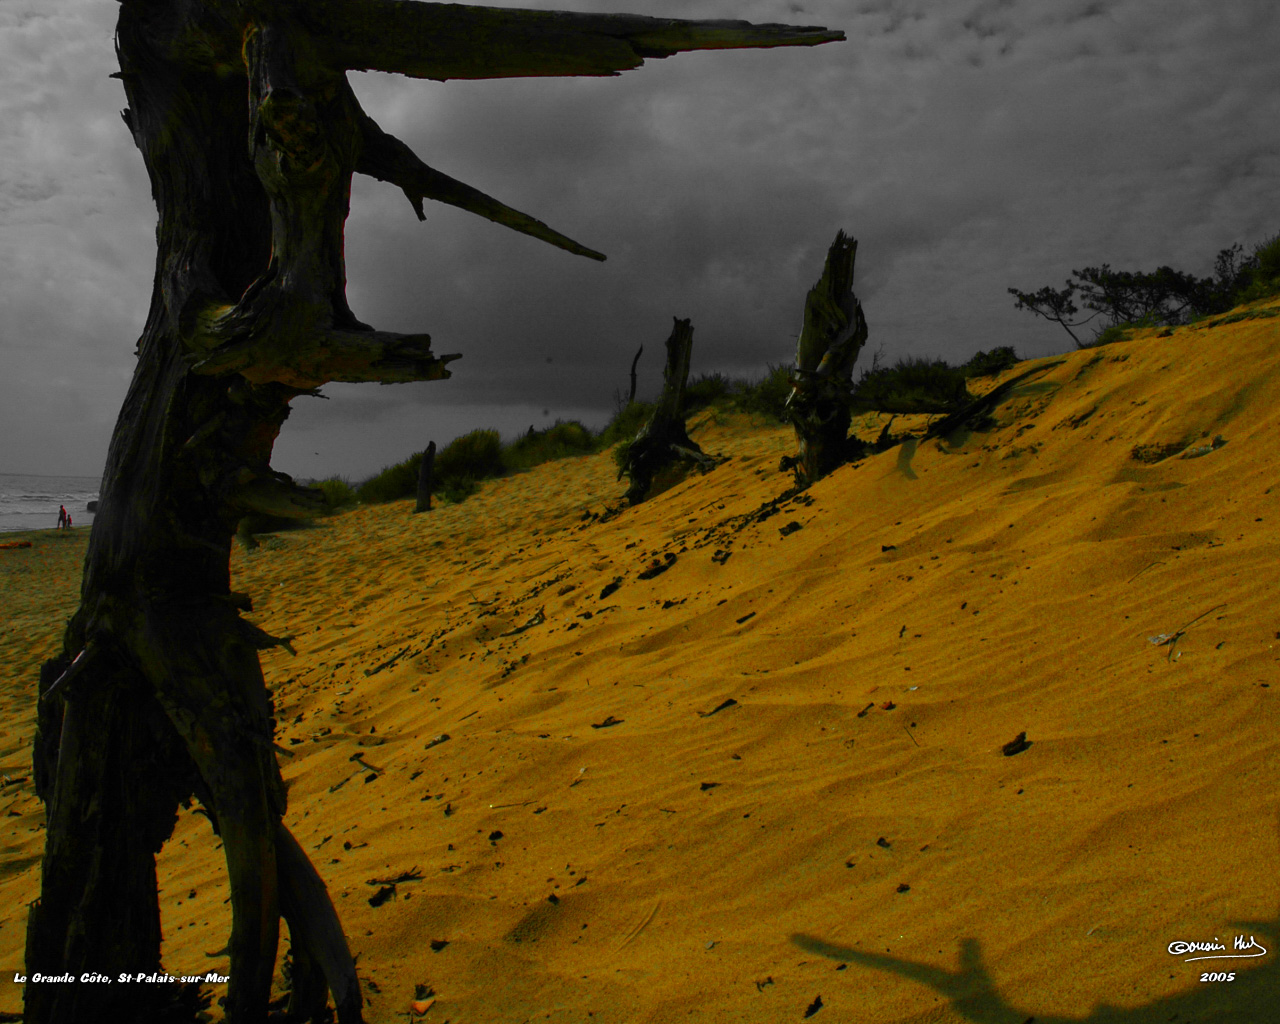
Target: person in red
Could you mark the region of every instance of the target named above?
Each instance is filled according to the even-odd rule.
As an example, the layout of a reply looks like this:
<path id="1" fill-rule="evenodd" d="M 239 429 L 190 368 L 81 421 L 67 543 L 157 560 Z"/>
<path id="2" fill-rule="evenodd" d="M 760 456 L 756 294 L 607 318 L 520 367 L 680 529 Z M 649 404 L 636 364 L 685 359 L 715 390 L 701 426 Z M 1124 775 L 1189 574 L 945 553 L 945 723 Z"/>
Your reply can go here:
<path id="1" fill-rule="evenodd" d="M 65 528 L 68 524 L 68 515 L 65 506 L 60 505 L 60 509 L 58 521 L 58 528 L 61 529 Z"/>

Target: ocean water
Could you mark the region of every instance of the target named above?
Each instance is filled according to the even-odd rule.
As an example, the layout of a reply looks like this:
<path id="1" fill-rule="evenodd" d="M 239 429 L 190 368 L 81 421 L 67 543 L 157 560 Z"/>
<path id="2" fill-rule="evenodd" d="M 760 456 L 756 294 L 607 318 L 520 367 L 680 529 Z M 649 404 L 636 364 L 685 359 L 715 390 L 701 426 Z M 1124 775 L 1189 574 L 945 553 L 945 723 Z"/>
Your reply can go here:
<path id="1" fill-rule="evenodd" d="M 72 518 L 73 528 L 91 525 L 95 515 L 87 510 L 87 502 L 98 499 L 100 482 L 98 478 L 63 476 L 43 476 L 0 473 L 0 533 L 40 529 L 55 529 L 58 524 L 59 507 L 64 505 Z"/>

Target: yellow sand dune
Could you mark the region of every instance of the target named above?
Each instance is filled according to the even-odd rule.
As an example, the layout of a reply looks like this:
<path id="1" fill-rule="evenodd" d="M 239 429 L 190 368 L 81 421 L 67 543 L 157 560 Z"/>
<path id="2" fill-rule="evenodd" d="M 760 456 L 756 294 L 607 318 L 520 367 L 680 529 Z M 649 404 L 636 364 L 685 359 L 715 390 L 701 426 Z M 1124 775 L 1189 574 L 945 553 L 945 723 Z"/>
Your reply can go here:
<path id="1" fill-rule="evenodd" d="M 998 407 L 991 430 L 899 447 L 839 471 L 789 501 L 778 459 L 795 448 L 789 430 L 701 413 L 691 435 L 730 462 L 626 510 L 609 454 L 559 462 L 486 485 L 466 503 L 415 516 L 408 501 L 357 510 L 234 556 L 235 587 L 254 595 L 254 621 L 298 648 L 265 655 L 290 791 L 289 824 L 327 881 L 359 962 L 373 1024 L 404 1020 L 419 984 L 434 993 L 427 1021 L 719 1022 L 804 1020 L 899 1022 L 1264 1021 L 1274 1014 L 1277 918 L 1275 782 L 1279 726 L 1280 319 L 1259 315 L 1020 365 L 1043 370 Z M 222 858 L 204 817 L 185 812 L 161 859 L 166 968 L 174 974 L 225 968 L 229 912 Z M 3 602 L 28 601 L 5 646 L 3 765 L 21 767 L 29 756 L 33 671 L 74 602 L 74 573 L 34 597 L 8 580 Z M 0 946 L 3 963 L 20 964 L 26 903 L 38 893 L 39 809 L 27 783 L 8 789 Z M 1232 960 L 1170 954 L 1173 941 L 1236 943 L 1257 941 Z M 0 572 L 70 554 L 47 536 L 29 550 L 0 552 Z M 1025 731 L 1029 746 L 1007 757 L 1001 748 Z M 1200 981 L 1204 971 L 1234 972 L 1234 981 Z"/>

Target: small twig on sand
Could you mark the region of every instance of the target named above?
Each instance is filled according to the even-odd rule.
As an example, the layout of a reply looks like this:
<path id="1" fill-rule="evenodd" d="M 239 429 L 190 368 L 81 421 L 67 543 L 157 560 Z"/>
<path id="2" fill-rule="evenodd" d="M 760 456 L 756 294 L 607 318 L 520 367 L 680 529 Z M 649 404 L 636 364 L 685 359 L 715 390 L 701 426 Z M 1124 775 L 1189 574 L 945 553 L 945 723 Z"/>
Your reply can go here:
<path id="1" fill-rule="evenodd" d="M 1192 625 L 1209 614 L 1221 608 L 1226 607 L 1226 603 L 1222 603 L 1211 608 L 1192 619 L 1177 631 L 1178 634 L 1183 634 Z"/>
<path id="2" fill-rule="evenodd" d="M 1167 661 L 1172 661 L 1178 641 L 1185 635 L 1190 626 L 1211 613 L 1221 608 L 1226 607 L 1226 603 L 1221 603 L 1195 617 L 1177 630 L 1172 634 L 1163 634 L 1150 638 L 1151 642 L 1157 645 L 1167 645 L 1169 649 L 1167 656 Z"/>
<path id="3" fill-rule="evenodd" d="M 1153 561 L 1127 580 L 1126 583 L 1131 582 L 1150 569 L 1156 566 L 1167 564 L 1162 561 Z"/>

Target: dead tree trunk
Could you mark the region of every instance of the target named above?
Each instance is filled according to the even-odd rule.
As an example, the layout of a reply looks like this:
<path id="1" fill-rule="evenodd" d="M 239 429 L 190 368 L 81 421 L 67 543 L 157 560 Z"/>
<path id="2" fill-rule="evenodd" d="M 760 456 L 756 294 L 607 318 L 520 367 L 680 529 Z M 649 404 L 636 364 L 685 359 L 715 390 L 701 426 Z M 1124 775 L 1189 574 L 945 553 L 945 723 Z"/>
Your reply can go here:
<path id="1" fill-rule="evenodd" d="M 637 388 L 637 369 L 638 361 L 643 351 L 643 345 L 641 345 L 636 354 L 631 365 L 630 374 L 630 389 L 628 399 L 628 405 L 634 402 Z"/>
<path id="2" fill-rule="evenodd" d="M 716 466 L 716 460 L 708 456 L 688 437 L 683 410 L 685 389 L 689 371 L 693 337 L 691 321 L 674 319 L 673 331 L 666 343 L 667 353 L 663 389 L 654 412 L 627 448 L 618 476 L 628 475 L 630 483 L 626 496 L 631 505 L 638 504 L 653 492 L 656 478 L 661 474 L 673 474 L 668 484 L 694 470 L 705 472 Z"/>
<path id="3" fill-rule="evenodd" d="M 431 495 L 433 479 L 433 469 L 436 450 L 435 442 L 431 441 L 423 454 L 422 461 L 419 468 L 415 513 L 419 513 L 431 510 Z"/>
<path id="4" fill-rule="evenodd" d="M 201 0 L 121 0 L 116 42 L 128 107 L 122 114 L 146 165 L 159 215 L 154 290 L 134 375 L 111 441 L 76 614 L 65 631 L 63 653 L 41 668 L 33 770 L 48 822 L 40 899 L 29 910 L 25 967 L 29 975 L 134 974 L 161 969 L 161 939 L 154 856 L 172 832 L 178 806 L 194 794 L 202 801 L 225 848 L 233 917 L 226 1013 L 231 1024 L 264 1022 L 283 913 L 302 969 L 296 1008 L 313 1013 L 330 989 L 342 1024 L 361 1020 L 361 991 L 338 918 L 318 875 L 283 822 L 287 802 L 274 749 L 273 707 L 259 665 L 259 650 L 282 644 L 240 616 L 252 603 L 230 589 L 229 550 L 238 521 L 249 513 L 304 517 L 320 512 L 323 498 L 270 468 L 271 448 L 293 400 L 329 381 L 397 382 L 446 379 L 448 357 L 433 354 L 428 335 L 379 332 L 356 319 L 346 303 L 343 234 L 353 171 L 399 185 L 421 219 L 425 197 L 453 204 L 581 255 L 604 257 L 426 164 L 363 113 L 346 79 L 348 70 L 378 70 L 432 79 L 611 74 L 686 49 L 815 44 L 844 37 L 828 30 L 370 0 Z M 27 1024 L 161 1020 L 164 985 L 28 985 L 24 994 Z"/>
<path id="5" fill-rule="evenodd" d="M 831 472 L 845 460 L 847 438 L 851 422 L 850 399 L 853 366 L 869 334 L 865 318 L 852 289 L 857 242 L 839 231 L 829 250 L 822 275 L 807 295 L 802 329 L 798 343 L 793 388 L 786 405 L 798 439 L 798 456 L 788 460 L 794 471 L 797 486 L 806 487 Z"/>

